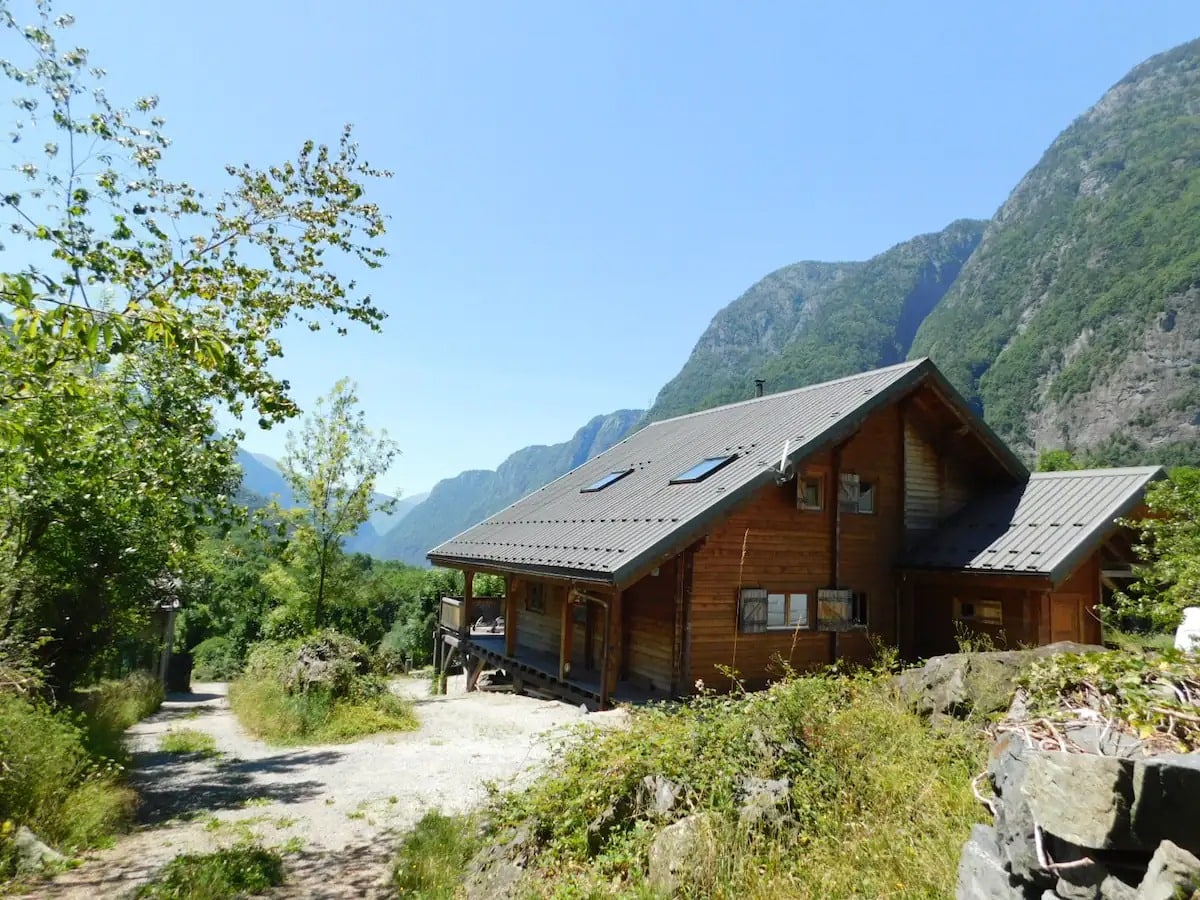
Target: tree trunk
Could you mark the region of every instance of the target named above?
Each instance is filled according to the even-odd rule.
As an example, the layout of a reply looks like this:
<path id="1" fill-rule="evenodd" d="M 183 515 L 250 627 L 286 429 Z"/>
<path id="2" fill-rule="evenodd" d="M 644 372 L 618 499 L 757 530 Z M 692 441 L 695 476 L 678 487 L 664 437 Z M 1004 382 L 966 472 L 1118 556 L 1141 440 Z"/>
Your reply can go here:
<path id="1" fill-rule="evenodd" d="M 318 589 L 314 611 L 314 625 L 317 630 L 323 628 L 324 596 L 324 590 L 326 574 L 328 554 L 328 546 L 323 544 L 319 558 L 319 576 Z"/>

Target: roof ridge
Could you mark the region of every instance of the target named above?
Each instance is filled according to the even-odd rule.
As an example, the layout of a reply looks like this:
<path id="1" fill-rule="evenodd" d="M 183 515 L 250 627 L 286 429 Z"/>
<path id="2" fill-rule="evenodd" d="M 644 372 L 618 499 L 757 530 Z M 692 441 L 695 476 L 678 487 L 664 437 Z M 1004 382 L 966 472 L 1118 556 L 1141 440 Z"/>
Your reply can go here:
<path id="1" fill-rule="evenodd" d="M 1091 477 L 1111 476 L 1121 474 L 1132 475 L 1136 474 L 1145 475 L 1155 474 L 1163 470 L 1163 466 L 1153 465 L 1143 466 L 1110 467 L 1040 472 L 1031 473 L 1031 479 L 1045 480 L 1054 478 Z"/>
<path id="2" fill-rule="evenodd" d="M 927 356 L 914 360 L 909 360 L 891 365 L 865 371 L 842 377 L 765 395 L 761 397 L 755 397 L 651 422 L 644 427 L 648 428 L 657 425 L 705 415 L 742 406 L 773 400 L 871 376 L 895 370 L 911 370 L 930 360 Z"/>

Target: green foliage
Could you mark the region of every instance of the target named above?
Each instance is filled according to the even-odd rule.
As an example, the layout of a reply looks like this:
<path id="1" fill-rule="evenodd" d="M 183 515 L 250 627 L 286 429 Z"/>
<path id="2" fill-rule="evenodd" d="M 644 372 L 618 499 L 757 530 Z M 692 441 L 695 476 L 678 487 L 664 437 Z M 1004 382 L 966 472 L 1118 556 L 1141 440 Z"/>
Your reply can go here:
<path id="1" fill-rule="evenodd" d="M 195 729 L 182 728 L 170 730 L 161 736 L 159 743 L 159 750 L 166 753 L 212 756 L 217 754 L 215 738 L 206 732 Z"/>
<path id="2" fill-rule="evenodd" d="M 1144 739 L 1164 744 L 1168 749 L 1186 752 L 1200 749 L 1200 661 L 1169 648 L 1159 653 L 1124 651 L 1080 655 L 1066 654 L 1038 660 L 1022 675 L 1021 682 L 1027 690 L 1030 714 L 1061 722 L 1076 719 L 1081 707 L 1096 711 L 1119 727 L 1128 727 Z"/>
<path id="3" fill-rule="evenodd" d="M 1141 630 L 1172 631 L 1180 624 L 1184 608 L 1200 605 L 1200 469 L 1179 468 L 1172 471 L 1169 478 L 1151 485 L 1145 496 L 1150 515 L 1129 525 L 1140 530 L 1140 541 L 1136 548 L 1139 558 L 1147 562 L 1133 567 L 1137 580 L 1129 591 L 1117 596 L 1115 604 L 1118 622 L 1142 626 Z"/>
<path id="4" fill-rule="evenodd" d="M 1045 449 L 1039 453 L 1036 465 L 1036 471 L 1043 472 L 1070 471 L 1084 469 L 1085 465 L 1077 459 L 1074 453 L 1065 449 Z"/>
<path id="5" fill-rule="evenodd" d="M 274 851 L 250 844 L 240 845 L 206 854 L 189 854 L 180 856 L 171 861 L 153 881 L 139 889 L 135 897 L 147 900 L 221 900 L 258 894 L 283 883 L 284 873 L 282 858 Z"/>
<path id="6" fill-rule="evenodd" d="M 362 644 L 336 632 L 325 631 L 296 642 L 265 642 L 254 647 L 248 658 L 243 678 L 230 687 L 230 703 L 241 724 L 252 733 L 276 744 L 339 742 L 377 732 L 412 730 L 417 724 L 409 703 L 391 692 L 383 679 L 370 674 L 373 659 Z"/>
<path id="7" fill-rule="evenodd" d="M 1138 66 L 1102 102 L 1103 114 L 1085 114 L 1063 131 L 1010 197 L 956 283 L 922 326 L 913 347 L 913 355 L 931 355 L 958 388 L 985 410 L 990 423 L 1010 442 L 1030 444 L 1030 419 L 1049 403 L 1065 405 L 1097 384 L 1139 348 L 1145 334 L 1158 322 L 1165 331 L 1194 300 L 1190 294 L 1200 278 L 1200 165 L 1200 119 L 1192 113 L 1200 90 L 1200 42 L 1193 41 Z M 1169 396 L 1157 414 L 1169 417 Z"/>
<path id="8" fill-rule="evenodd" d="M 393 867 L 392 883 L 399 897 L 410 897 L 422 900 L 454 900 L 458 895 L 464 867 L 481 846 L 482 840 L 478 827 L 468 819 L 448 816 L 435 809 L 426 813 L 405 837 L 397 853 Z"/>
<path id="9" fill-rule="evenodd" d="M 311 535 L 312 567 L 316 573 L 316 585 L 312 595 L 314 628 L 325 626 L 325 592 L 330 567 L 340 553 L 344 539 L 355 532 L 376 509 L 391 509 L 395 500 L 381 501 L 375 491 L 376 480 L 387 471 L 400 449 L 383 431 L 377 438 L 367 426 L 363 412 L 359 409 L 355 386 L 343 378 L 305 419 L 299 435 L 289 433 L 286 455 L 281 462 L 281 468 L 301 509 L 305 527 Z"/>
<path id="10" fill-rule="evenodd" d="M 960 848 L 978 814 L 969 781 L 983 764 L 984 744 L 969 726 L 956 722 L 932 729 L 894 696 L 887 671 L 847 676 L 834 673 L 790 678 L 761 693 L 733 697 L 703 696 L 682 704 L 634 710 L 628 728 L 588 732 L 557 753 L 555 766 L 524 792 L 499 794 L 490 811 L 494 833 L 525 824 L 537 838 L 531 867 L 549 896 L 571 884 L 592 886 L 599 894 L 642 890 L 648 846 L 666 822 L 637 807 L 638 787 L 645 776 L 662 775 L 686 787 L 684 801 L 673 816 L 708 811 L 716 839 L 697 864 L 689 896 L 809 896 L 941 896 L 954 881 Z M 741 824 L 739 784 L 744 776 L 791 779 L 785 819 L 776 826 Z"/>
<path id="11" fill-rule="evenodd" d="M 204 681 L 224 681 L 234 678 L 240 672 L 241 666 L 233 641 L 228 637 L 221 635 L 215 635 L 202 641 L 192 649 L 193 664 L 192 677 Z"/>
<path id="12" fill-rule="evenodd" d="M 0 690 L 0 815 L 0 821 L 26 825 L 45 840 L 67 853 L 97 845 L 130 821 L 135 799 L 133 792 L 121 784 L 122 768 L 115 760 L 94 757 L 88 747 L 94 739 L 85 723 L 63 710 L 55 710 L 45 702 L 13 692 Z"/>
<path id="13" fill-rule="evenodd" d="M 133 673 L 121 679 L 105 680 L 83 692 L 81 696 L 82 721 L 87 747 L 95 757 L 120 760 L 125 756 L 123 741 L 125 732 L 129 727 L 147 717 L 158 709 L 164 698 L 163 686 L 154 674 L 142 671 Z"/>
<path id="14" fill-rule="evenodd" d="M 979 241 L 985 223 L 961 219 L 939 233 L 914 238 L 862 263 L 798 263 L 770 274 L 717 314 L 680 373 L 662 389 L 647 417 L 652 421 L 751 397 L 753 377 L 765 378 L 772 393 L 852 374 L 904 360 L 920 322 L 946 291 Z"/>

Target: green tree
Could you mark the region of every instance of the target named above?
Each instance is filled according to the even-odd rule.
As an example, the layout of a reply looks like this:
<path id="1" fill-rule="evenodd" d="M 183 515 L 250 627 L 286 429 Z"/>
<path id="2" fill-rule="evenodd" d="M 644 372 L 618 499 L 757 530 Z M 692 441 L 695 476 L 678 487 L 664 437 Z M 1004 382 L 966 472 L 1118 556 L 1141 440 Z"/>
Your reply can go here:
<path id="1" fill-rule="evenodd" d="M 1083 469 L 1084 465 L 1076 457 L 1072 451 L 1065 449 L 1044 449 L 1039 453 L 1035 469 L 1040 472 L 1071 471 Z"/>
<path id="2" fill-rule="evenodd" d="M 389 467 L 399 452 L 398 446 L 382 431 L 378 437 L 368 428 L 364 414 L 359 408 L 355 386 L 346 378 L 337 382 L 328 396 L 319 400 L 314 410 L 306 416 L 299 434 L 289 432 L 286 453 L 281 462 L 281 469 L 302 509 L 304 524 L 311 535 L 316 576 L 314 604 L 314 627 L 324 627 L 326 582 L 335 559 L 340 556 L 343 539 L 358 529 L 375 510 L 388 510 L 395 501 L 375 494 L 376 481 Z"/>
<path id="3" fill-rule="evenodd" d="M 1179 468 L 1172 471 L 1168 479 L 1153 484 L 1147 492 L 1146 502 L 1151 514 L 1144 519 L 1130 524 L 1141 529 L 1141 539 L 1136 550 L 1145 563 L 1135 567 L 1136 581 L 1129 592 L 1116 598 L 1118 613 L 1127 622 L 1132 622 L 1158 630 L 1171 630 L 1178 626 L 1185 608 L 1200 605 L 1200 468 Z"/>

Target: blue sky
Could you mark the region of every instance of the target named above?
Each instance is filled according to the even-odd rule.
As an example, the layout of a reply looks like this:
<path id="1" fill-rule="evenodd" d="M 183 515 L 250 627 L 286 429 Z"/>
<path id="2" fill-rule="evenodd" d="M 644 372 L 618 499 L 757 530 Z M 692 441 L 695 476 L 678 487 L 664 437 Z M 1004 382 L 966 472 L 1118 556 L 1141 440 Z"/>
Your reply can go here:
<path id="1" fill-rule="evenodd" d="M 211 0 L 203 5 L 126 0 L 120 4 L 76 3 L 77 39 L 110 74 L 111 95 L 158 94 L 172 140 L 171 168 L 203 186 L 217 187 L 224 162 L 267 164 L 287 158 L 307 137 L 334 141 L 344 121 L 354 122 L 365 157 L 397 174 L 371 191 L 391 217 L 387 266 L 367 282 L 390 316 L 381 335 L 288 333 L 280 371 L 305 405 L 345 374 L 356 380 L 371 423 L 387 429 L 405 451 L 382 487 L 412 495 L 465 468 L 491 468 L 523 445 L 562 441 L 594 414 L 647 404 L 681 365 L 713 314 L 765 273 L 800 259 L 862 259 L 961 217 L 989 217 L 1058 132 L 1141 59 L 1200 35 L 1200 4 L 1189 2 L 922 3 L 495 2 L 401 3 Z M 249 449 L 279 455 L 285 434 L 247 428 Z"/>

